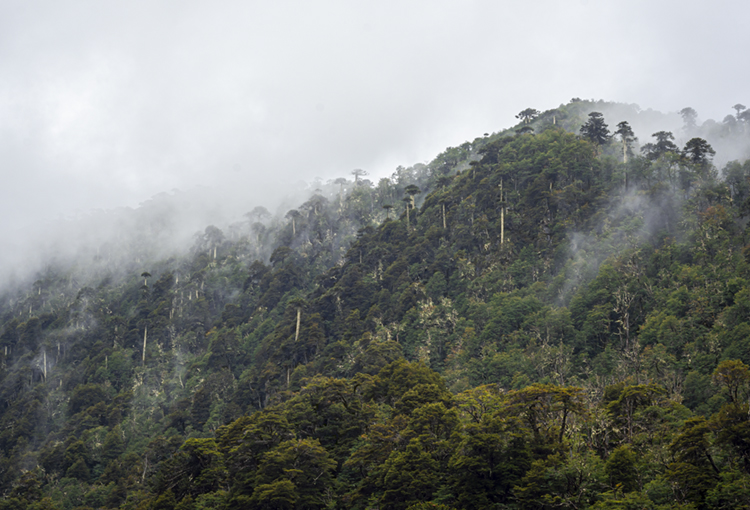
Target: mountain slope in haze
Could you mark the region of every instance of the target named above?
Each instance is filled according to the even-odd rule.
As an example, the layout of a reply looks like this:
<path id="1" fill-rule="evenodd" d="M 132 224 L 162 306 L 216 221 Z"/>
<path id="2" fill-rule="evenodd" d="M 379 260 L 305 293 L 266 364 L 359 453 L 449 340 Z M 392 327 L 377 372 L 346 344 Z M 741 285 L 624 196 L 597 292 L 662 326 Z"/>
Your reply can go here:
<path id="1" fill-rule="evenodd" d="M 659 116 L 628 106 L 578 100 L 546 113 L 532 113 L 518 126 L 445 151 L 429 164 L 397 169 L 393 177 L 370 184 L 362 175 L 321 185 L 299 206 L 279 217 L 257 207 L 232 225 L 209 226 L 196 235 L 191 248 L 166 259 L 152 256 L 108 258 L 91 249 L 85 262 L 49 266 L 27 286 L 6 291 L 2 309 L 0 395 L 0 479 L 6 508 L 621 508 L 741 508 L 750 496 L 750 461 L 747 394 L 750 375 L 747 238 L 750 162 L 732 162 L 717 171 L 707 149 L 696 159 L 687 142 L 641 152 L 634 142 L 626 163 L 619 137 L 598 145 L 578 135 L 593 111 L 628 112 L 637 120 Z M 746 145 L 749 128 L 740 117 L 727 136 Z"/>

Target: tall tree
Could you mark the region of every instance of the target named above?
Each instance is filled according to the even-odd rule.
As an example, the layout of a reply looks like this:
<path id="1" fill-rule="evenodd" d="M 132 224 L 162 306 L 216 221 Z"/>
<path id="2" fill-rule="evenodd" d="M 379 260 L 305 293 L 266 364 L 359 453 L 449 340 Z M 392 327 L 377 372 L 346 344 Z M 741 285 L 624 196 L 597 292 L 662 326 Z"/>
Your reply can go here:
<path id="1" fill-rule="evenodd" d="M 296 298 L 289 301 L 289 305 L 296 308 L 296 317 L 295 340 L 295 344 L 299 338 L 300 325 L 301 321 L 301 314 L 302 310 L 307 304 L 306 300 L 302 298 Z"/>
<path id="2" fill-rule="evenodd" d="M 740 115 L 743 110 L 746 110 L 746 106 L 739 103 L 737 104 L 735 104 L 732 108 L 736 110 L 737 114 L 736 115 L 739 120 L 740 116 Z"/>
<path id="3" fill-rule="evenodd" d="M 532 120 L 538 116 L 540 112 L 538 110 L 531 108 L 527 108 L 515 116 L 515 117 L 522 120 L 523 124 L 529 124 Z"/>
<path id="4" fill-rule="evenodd" d="M 697 137 L 689 140 L 686 144 L 682 152 L 683 155 L 694 164 L 699 165 L 707 163 L 710 157 L 714 156 L 716 152 L 706 140 Z"/>
<path id="5" fill-rule="evenodd" d="M 393 205 L 391 204 L 385 204 L 381 207 L 386 210 L 387 218 L 389 221 L 390 217 L 390 210 L 393 209 Z"/>
<path id="6" fill-rule="evenodd" d="M 682 117 L 684 124 L 685 130 L 690 130 L 696 127 L 697 113 L 692 107 L 687 107 L 682 109 L 679 113 Z"/>
<path id="7" fill-rule="evenodd" d="M 347 182 L 348 181 L 344 178 L 341 178 L 341 177 L 334 180 L 334 184 L 338 184 L 340 186 L 339 195 L 339 208 L 343 208 L 343 192 L 344 186 Z"/>
<path id="8" fill-rule="evenodd" d="M 355 176 L 355 184 L 359 184 L 359 177 L 367 176 L 368 172 L 362 169 L 355 169 L 350 173 Z"/>
<path id="9" fill-rule="evenodd" d="M 640 149 L 645 155 L 647 159 L 654 161 L 668 152 L 679 153 L 679 149 L 673 142 L 674 136 L 671 132 L 665 131 L 660 131 L 651 135 L 658 140 L 654 143 L 647 143 Z"/>
<path id="10" fill-rule="evenodd" d="M 622 143 L 623 153 L 623 163 L 627 163 L 628 159 L 628 156 L 631 151 L 631 144 L 637 140 L 631 127 L 627 121 L 623 121 L 617 124 L 617 128 L 618 128 L 615 132 L 615 134 L 619 135 Z M 626 185 L 627 188 L 627 182 Z"/>
<path id="11" fill-rule="evenodd" d="M 287 212 L 286 217 L 290 219 L 291 219 L 293 230 L 293 236 L 296 236 L 296 220 L 300 218 L 301 214 L 296 210 L 291 210 Z"/>
<path id="12" fill-rule="evenodd" d="M 266 208 L 262 206 L 257 206 L 252 210 L 244 215 L 252 222 L 257 221 L 261 221 L 264 219 L 270 218 L 272 215 Z"/>
<path id="13" fill-rule="evenodd" d="M 147 343 L 147 335 L 148 327 L 149 326 L 145 325 L 144 330 L 143 340 L 142 347 L 142 364 L 145 364 L 146 351 Z"/>
<path id="14" fill-rule="evenodd" d="M 610 132 L 607 125 L 604 121 L 603 115 L 599 112 L 591 112 L 589 115 L 589 119 L 584 123 L 580 129 L 581 136 L 592 143 L 598 148 L 609 140 L 610 136 Z"/>
<path id="15" fill-rule="evenodd" d="M 409 227 L 410 223 L 410 218 L 409 211 L 412 206 L 412 198 L 410 197 L 405 197 L 401 200 L 405 203 L 405 207 L 407 216 L 407 227 Z"/>
<path id="16" fill-rule="evenodd" d="M 415 195 L 420 193 L 422 191 L 416 185 L 412 184 L 407 186 L 406 186 L 404 190 L 411 198 L 412 207 L 415 207 L 415 203 L 414 198 Z"/>

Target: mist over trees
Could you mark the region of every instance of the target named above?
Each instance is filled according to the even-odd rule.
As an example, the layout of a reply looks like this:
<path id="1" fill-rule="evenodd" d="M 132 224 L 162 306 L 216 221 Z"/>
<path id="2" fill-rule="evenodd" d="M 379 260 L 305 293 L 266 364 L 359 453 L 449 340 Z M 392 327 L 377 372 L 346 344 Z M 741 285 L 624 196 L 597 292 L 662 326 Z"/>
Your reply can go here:
<path id="1" fill-rule="evenodd" d="M 684 111 L 666 116 L 630 105 L 576 99 L 551 111 L 521 111 L 518 125 L 444 150 L 432 162 L 400 168 L 373 183 L 365 170 L 305 187 L 291 204 L 248 203 L 232 214 L 198 206 L 200 194 L 169 193 L 101 222 L 108 235 L 92 230 L 93 216 L 62 232 L 72 246 L 4 287 L 0 296 L 0 508 L 122 508 L 135 509 L 266 508 L 520 508 L 744 508 L 750 497 L 748 402 L 750 395 L 750 237 L 750 166 L 744 105 L 729 106 L 731 121 L 683 124 Z M 194 221 L 178 221 L 189 210 L 202 225 L 186 233 Z"/>

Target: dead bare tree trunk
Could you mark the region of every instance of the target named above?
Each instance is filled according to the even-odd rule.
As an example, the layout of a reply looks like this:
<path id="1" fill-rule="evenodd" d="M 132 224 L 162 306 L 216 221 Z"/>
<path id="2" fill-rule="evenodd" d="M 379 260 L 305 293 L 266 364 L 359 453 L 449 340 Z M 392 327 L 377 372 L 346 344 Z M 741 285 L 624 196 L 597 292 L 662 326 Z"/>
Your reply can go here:
<path id="1" fill-rule="evenodd" d="M 142 354 L 142 364 L 146 365 L 145 364 L 146 349 L 147 341 L 147 326 L 145 326 L 144 331 L 143 345 Z"/>
<path id="2" fill-rule="evenodd" d="M 144 466 L 142 474 L 142 479 L 141 483 L 144 483 L 145 481 L 146 474 L 148 467 L 148 457 L 145 457 L 144 462 Z"/>
<path id="3" fill-rule="evenodd" d="M 301 314 L 301 308 L 297 306 L 297 315 L 296 326 L 295 339 L 295 343 L 298 341 L 300 328 Z"/>

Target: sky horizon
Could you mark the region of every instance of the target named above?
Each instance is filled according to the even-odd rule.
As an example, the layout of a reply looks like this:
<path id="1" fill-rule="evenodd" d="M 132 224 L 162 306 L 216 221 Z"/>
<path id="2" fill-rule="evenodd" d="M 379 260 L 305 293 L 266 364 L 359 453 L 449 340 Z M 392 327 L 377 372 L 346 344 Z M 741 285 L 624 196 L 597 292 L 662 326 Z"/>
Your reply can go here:
<path id="1" fill-rule="evenodd" d="M 365 168 L 374 179 L 389 175 L 398 167 L 429 161 L 446 148 L 516 124 L 515 114 L 528 107 L 547 111 L 575 97 L 630 103 L 669 114 L 689 105 L 697 110 L 701 121 L 712 118 L 720 122 L 736 102 L 750 104 L 745 89 L 750 72 L 736 58 L 750 40 L 742 25 L 750 7 L 738 2 L 609 2 L 544 0 L 532 3 L 464 2 L 223 2 L 219 6 L 202 2 L 6 2 L 0 5 L 0 158 L 5 179 L 0 209 L 4 219 L 0 233 L 77 212 L 137 206 L 159 193 L 213 186 L 247 190 L 248 204 L 275 200 L 297 182 L 350 176 L 352 168 Z"/>

